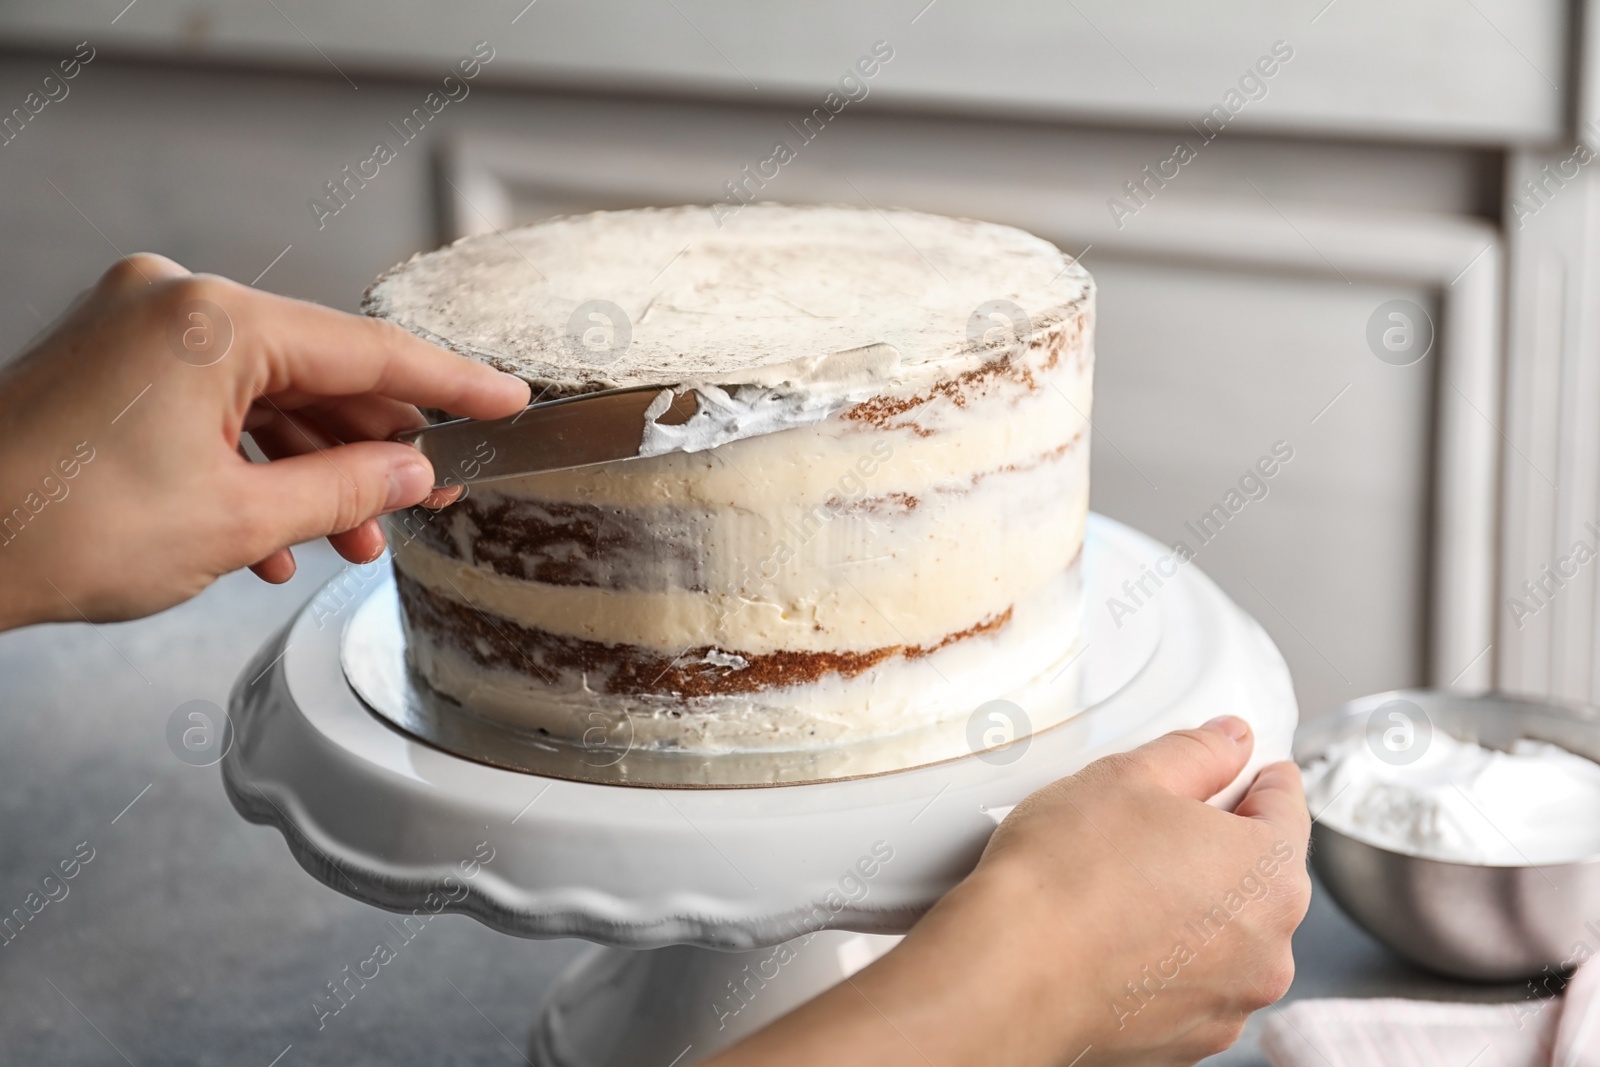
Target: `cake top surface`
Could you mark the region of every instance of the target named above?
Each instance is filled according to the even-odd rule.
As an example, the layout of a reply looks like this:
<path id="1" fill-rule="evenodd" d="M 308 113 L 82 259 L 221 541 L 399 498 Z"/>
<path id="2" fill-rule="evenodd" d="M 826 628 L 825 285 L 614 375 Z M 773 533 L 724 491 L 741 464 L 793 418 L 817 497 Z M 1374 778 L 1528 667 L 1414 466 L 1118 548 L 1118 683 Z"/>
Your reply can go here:
<path id="1" fill-rule="evenodd" d="M 1094 287 L 1087 271 L 1048 242 L 1011 227 L 895 209 L 753 204 L 720 225 L 706 206 L 607 212 L 556 218 L 507 232 L 469 237 L 434 252 L 419 254 L 382 275 L 368 291 L 362 309 L 437 343 L 563 393 L 610 386 L 694 384 L 811 387 L 952 374 L 988 359 L 1015 340 L 1004 324 L 1030 332 L 1080 314 Z"/>

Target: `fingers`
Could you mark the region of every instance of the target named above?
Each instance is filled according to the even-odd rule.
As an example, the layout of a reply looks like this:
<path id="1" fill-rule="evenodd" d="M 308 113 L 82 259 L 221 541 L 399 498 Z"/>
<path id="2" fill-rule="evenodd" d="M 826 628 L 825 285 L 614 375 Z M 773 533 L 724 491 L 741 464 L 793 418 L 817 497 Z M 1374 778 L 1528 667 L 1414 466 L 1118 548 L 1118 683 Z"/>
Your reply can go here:
<path id="1" fill-rule="evenodd" d="M 407 445 L 385 442 L 360 442 L 244 467 L 235 481 L 248 544 L 242 546 L 247 559 L 260 559 L 283 547 L 317 537 L 352 531 L 379 514 L 419 503 L 432 490 L 433 472 L 425 457 Z"/>
<path id="2" fill-rule="evenodd" d="M 1271 764 L 1262 769 L 1235 810 L 1235 815 L 1264 821 L 1274 825 L 1284 835 L 1303 841 L 1309 834 L 1310 817 L 1306 805 L 1301 775 L 1298 767 L 1291 760 Z"/>
<path id="3" fill-rule="evenodd" d="M 285 412 L 273 405 L 266 405 L 253 410 L 246 424 L 248 431 L 264 455 L 273 460 L 304 454 L 334 447 L 343 442 L 322 429 L 317 423 L 298 412 Z"/>
<path id="4" fill-rule="evenodd" d="M 258 411 L 250 432 L 263 453 L 272 461 L 334 448 L 340 441 L 327 432 L 303 410 L 290 413 L 268 406 Z M 375 519 L 367 519 L 349 530 L 328 535 L 328 541 L 341 557 L 352 563 L 366 563 L 378 558 L 386 546 L 385 536 Z M 294 574 L 292 564 L 284 577 L 277 580 L 285 581 Z M 275 580 L 260 570 L 255 570 L 265 580 Z M 384 400 L 377 396 L 357 399 Z M 416 408 L 396 404 L 413 412 Z M 270 558 L 252 568 L 268 564 Z M 281 567 L 269 573 L 281 573 Z"/>
<path id="5" fill-rule="evenodd" d="M 467 417 L 487 419 L 512 415 L 529 402 L 529 386 L 517 378 L 428 343 L 393 324 L 236 286 L 229 313 L 237 318 L 240 336 L 253 338 L 265 363 L 265 375 L 258 392 L 274 395 L 284 393 L 336 397 L 375 393 L 414 405 L 440 408 Z"/>
<path id="6" fill-rule="evenodd" d="M 434 407 L 468 417 L 487 419 L 513 415 L 530 401 L 529 385 L 513 376 L 432 345 L 393 324 L 263 292 L 212 275 L 194 275 L 167 258 L 141 253 L 118 261 L 101 278 L 98 286 L 110 292 L 141 291 L 154 286 L 160 295 L 154 311 L 160 315 L 194 300 L 218 305 L 247 357 L 225 362 L 252 399 L 263 394 L 278 397 L 281 406 L 298 407 L 315 397 L 352 397 L 373 393 L 407 405 Z"/>
<path id="7" fill-rule="evenodd" d="M 297 568 L 291 549 L 283 548 L 250 565 L 249 569 L 263 580 L 271 584 L 284 584 L 292 578 Z"/>
<path id="8" fill-rule="evenodd" d="M 373 394 L 332 398 L 301 396 L 282 392 L 272 397 L 264 396 L 254 401 L 245 413 L 241 428 L 249 433 L 290 416 L 303 424 L 316 426 L 329 441 L 346 442 L 357 440 L 387 440 L 400 431 L 422 427 L 427 421 L 414 405 Z"/>
<path id="9" fill-rule="evenodd" d="M 371 519 L 346 532 L 329 535 L 327 540 L 340 556 L 350 562 L 359 564 L 371 562 L 379 557 L 386 546 L 386 539 L 376 520 Z M 297 563 L 291 549 L 281 548 L 249 566 L 250 570 L 263 580 L 271 584 L 283 584 L 291 580 L 297 571 Z"/>
<path id="10" fill-rule="evenodd" d="M 1226 787 L 1244 767 L 1253 749 L 1253 737 L 1247 724 L 1237 717 L 1223 716 L 1197 729 L 1173 732 L 1149 742 L 1130 753 L 1131 762 L 1138 771 L 1173 793 L 1199 800 L 1207 800 Z"/>
<path id="11" fill-rule="evenodd" d="M 382 554 L 387 544 L 382 528 L 376 519 L 368 519 L 350 530 L 329 535 L 327 539 L 340 556 L 351 563 L 362 564 L 374 561 Z"/>
<path id="12" fill-rule="evenodd" d="M 427 422 L 415 405 L 373 394 L 323 400 L 300 409 L 342 441 L 390 439 L 396 433 L 425 426 Z"/>

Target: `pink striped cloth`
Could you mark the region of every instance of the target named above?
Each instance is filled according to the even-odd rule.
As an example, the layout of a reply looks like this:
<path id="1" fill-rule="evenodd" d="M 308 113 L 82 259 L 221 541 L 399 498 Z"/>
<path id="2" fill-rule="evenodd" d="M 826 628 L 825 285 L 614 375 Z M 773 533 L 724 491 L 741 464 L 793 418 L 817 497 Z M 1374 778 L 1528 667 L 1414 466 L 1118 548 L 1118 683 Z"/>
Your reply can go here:
<path id="1" fill-rule="evenodd" d="M 1533 999 L 1507 1004 L 1466 1004 L 1393 999 L 1315 999 L 1299 1001 L 1272 1012 L 1262 1036 L 1262 1049 L 1274 1067 L 1600 1067 L 1600 968 L 1593 962 L 1578 969 L 1561 998 Z"/>

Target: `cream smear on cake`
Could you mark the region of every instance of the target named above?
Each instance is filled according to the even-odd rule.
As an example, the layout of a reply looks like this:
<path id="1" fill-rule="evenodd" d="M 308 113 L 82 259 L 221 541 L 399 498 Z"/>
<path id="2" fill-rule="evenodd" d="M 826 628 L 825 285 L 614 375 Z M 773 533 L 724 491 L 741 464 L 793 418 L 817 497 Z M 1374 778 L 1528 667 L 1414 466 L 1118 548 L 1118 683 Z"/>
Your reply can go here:
<path id="1" fill-rule="evenodd" d="M 699 452 L 738 440 L 815 423 L 878 394 L 900 366 L 899 354 L 893 346 L 881 343 L 819 357 L 802 358 L 752 371 L 728 374 L 719 381 L 691 380 L 680 384 L 673 393 L 695 392 L 698 410 L 685 424 L 666 425 L 655 422 L 673 403 L 666 392 L 644 413 L 647 421 L 639 455 L 654 456 L 676 451 Z"/>

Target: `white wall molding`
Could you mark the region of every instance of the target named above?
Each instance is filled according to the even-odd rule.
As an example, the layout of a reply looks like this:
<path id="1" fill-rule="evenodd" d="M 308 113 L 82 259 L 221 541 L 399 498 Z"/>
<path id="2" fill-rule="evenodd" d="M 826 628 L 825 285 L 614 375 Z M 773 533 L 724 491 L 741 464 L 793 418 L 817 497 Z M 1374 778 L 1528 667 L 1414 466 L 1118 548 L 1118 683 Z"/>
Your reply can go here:
<path id="1" fill-rule="evenodd" d="M 1600 563 L 1560 566 L 1576 541 L 1597 545 L 1585 524 L 1600 521 L 1600 305 L 1600 165 L 1600 158 L 1562 188 L 1547 184 L 1548 198 L 1522 227 L 1511 226 L 1506 429 L 1510 445 L 1504 460 L 1504 564 L 1498 616 L 1505 638 L 1500 652 L 1501 672 L 1508 689 L 1592 703 L 1600 696 L 1600 659 L 1596 645 L 1596 616 L 1600 609 Z M 1569 153 L 1517 154 L 1508 162 L 1507 189 L 1525 205 L 1533 202 L 1520 192 L 1523 180 L 1545 177 L 1544 167 L 1559 164 Z M 1574 571 L 1554 581 L 1546 576 L 1545 567 Z M 1537 583 L 1531 595 L 1523 583 Z"/>

